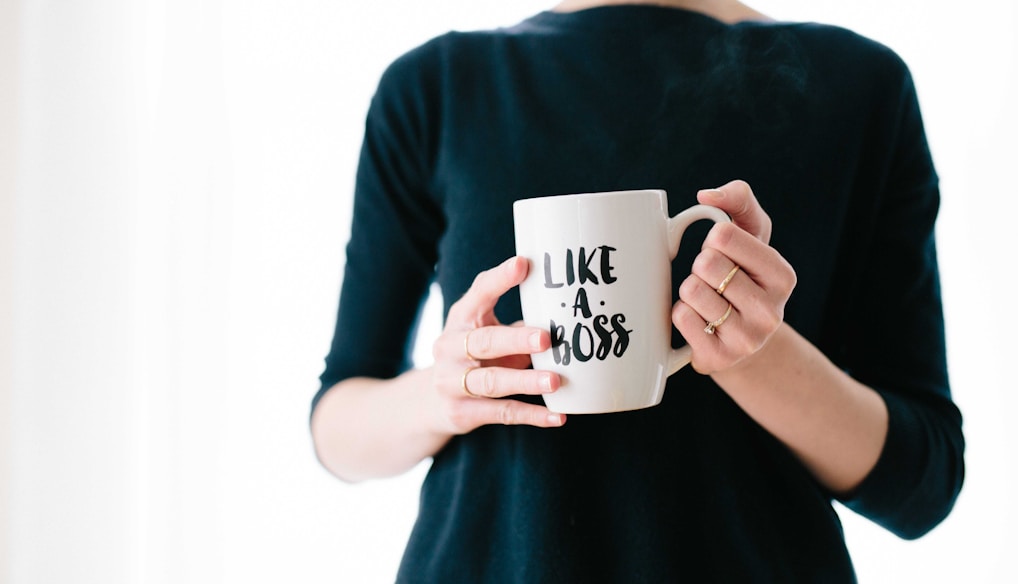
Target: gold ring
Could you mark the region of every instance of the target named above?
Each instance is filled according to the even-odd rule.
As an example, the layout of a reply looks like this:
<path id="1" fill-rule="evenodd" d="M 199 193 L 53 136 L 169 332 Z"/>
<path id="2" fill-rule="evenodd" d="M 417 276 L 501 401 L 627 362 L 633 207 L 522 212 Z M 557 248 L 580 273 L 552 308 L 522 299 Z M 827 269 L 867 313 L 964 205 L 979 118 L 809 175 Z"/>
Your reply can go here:
<path id="1" fill-rule="evenodd" d="M 716 290 L 719 295 L 723 295 L 727 287 L 730 283 L 740 268 L 740 266 L 736 264 L 725 277 L 720 284 Z"/>
<path id="2" fill-rule="evenodd" d="M 472 398 L 477 398 L 479 396 L 470 391 L 467 386 L 467 377 L 471 371 L 479 367 L 468 367 L 464 372 L 461 378 L 461 387 L 464 393 L 468 396 Z"/>
<path id="3" fill-rule="evenodd" d="M 472 329 L 467 332 L 464 341 L 464 350 L 466 357 L 469 361 L 480 362 L 480 359 L 472 355 L 469 349 L 469 340 L 471 333 L 477 329 Z"/>
<path id="4" fill-rule="evenodd" d="M 724 323 L 730 315 L 732 311 L 733 307 L 730 302 L 726 311 L 723 316 L 716 320 L 707 324 L 703 331 L 708 334 L 713 335 L 716 329 Z"/>

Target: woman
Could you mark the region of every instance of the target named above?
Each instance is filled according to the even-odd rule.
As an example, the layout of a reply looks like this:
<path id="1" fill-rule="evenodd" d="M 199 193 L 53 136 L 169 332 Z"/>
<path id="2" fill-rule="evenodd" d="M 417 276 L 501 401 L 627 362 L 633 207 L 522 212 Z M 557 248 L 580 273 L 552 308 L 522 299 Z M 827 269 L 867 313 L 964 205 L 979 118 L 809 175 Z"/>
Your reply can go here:
<path id="1" fill-rule="evenodd" d="M 933 230 L 940 195 L 908 69 L 891 50 L 839 28 L 774 22 L 736 1 L 676 0 L 650 3 L 568 0 L 506 30 L 446 34 L 404 55 L 385 72 L 368 116 L 336 335 L 313 407 L 312 432 L 319 459 L 336 476 L 351 481 L 397 474 L 432 456 L 419 515 L 399 572 L 400 581 L 479 582 L 851 581 L 855 577 L 832 500 L 836 499 L 905 538 L 919 537 L 947 516 L 963 478 L 961 418 L 949 395 Z M 672 214 L 699 201 L 726 210 L 734 222 L 710 228 L 700 249 L 687 243 L 674 266 L 677 298 L 672 322 L 693 350 L 692 365 L 670 378 L 663 402 L 652 409 L 608 415 L 567 417 L 547 411 L 539 397 L 560 385 L 555 374 L 530 369 L 530 355 L 550 348 L 548 331 L 521 326 L 517 291 L 530 266 L 513 255 L 511 202 L 521 197 L 638 188 L 665 188 Z M 433 278 L 441 286 L 447 317 L 430 368 L 412 369 L 407 359 L 419 306 Z"/>

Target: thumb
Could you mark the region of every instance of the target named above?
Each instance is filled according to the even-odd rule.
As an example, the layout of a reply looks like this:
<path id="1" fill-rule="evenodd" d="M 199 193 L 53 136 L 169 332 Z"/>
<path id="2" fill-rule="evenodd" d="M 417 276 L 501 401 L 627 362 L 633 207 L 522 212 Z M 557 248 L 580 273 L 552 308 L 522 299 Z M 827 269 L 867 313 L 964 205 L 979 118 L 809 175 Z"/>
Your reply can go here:
<path id="1" fill-rule="evenodd" d="M 701 190 L 697 194 L 697 198 L 700 203 L 717 207 L 726 212 L 735 224 L 767 244 L 771 234 L 771 219 L 763 210 L 750 187 L 744 180 L 734 180 L 718 188 Z"/>

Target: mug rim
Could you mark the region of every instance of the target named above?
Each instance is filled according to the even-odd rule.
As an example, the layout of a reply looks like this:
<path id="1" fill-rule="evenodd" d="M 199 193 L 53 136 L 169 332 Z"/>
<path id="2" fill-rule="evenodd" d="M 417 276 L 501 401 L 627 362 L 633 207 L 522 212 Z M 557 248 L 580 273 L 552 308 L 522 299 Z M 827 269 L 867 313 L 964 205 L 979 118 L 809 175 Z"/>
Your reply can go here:
<path id="1" fill-rule="evenodd" d="M 513 208 L 537 202 L 546 201 L 562 201 L 581 197 L 586 198 L 604 198 L 624 196 L 629 196 L 646 193 L 655 195 L 661 197 L 666 197 L 666 190 L 658 188 L 649 188 L 645 189 L 634 189 L 611 191 L 576 193 L 570 193 L 554 195 L 541 195 L 519 199 L 513 202 Z"/>

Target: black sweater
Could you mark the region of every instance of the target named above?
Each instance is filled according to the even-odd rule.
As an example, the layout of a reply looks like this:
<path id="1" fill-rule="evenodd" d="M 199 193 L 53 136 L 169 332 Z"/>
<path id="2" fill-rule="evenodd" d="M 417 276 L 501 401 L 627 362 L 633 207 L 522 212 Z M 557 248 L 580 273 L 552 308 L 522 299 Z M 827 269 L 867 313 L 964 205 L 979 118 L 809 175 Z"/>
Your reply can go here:
<path id="1" fill-rule="evenodd" d="M 370 109 L 357 179 L 353 222 L 336 331 L 319 394 L 347 376 L 393 377 L 408 368 L 416 320 L 430 281 L 439 282 L 446 310 L 468 288 L 475 275 L 514 254 L 511 204 L 515 199 L 565 193 L 650 188 L 667 189 L 671 214 L 695 203 L 695 192 L 739 177 L 748 181 L 774 222 L 772 245 L 795 267 L 799 283 L 786 309 L 786 321 L 856 379 L 880 391 L 891 416 L 886 446 L 873 472 L 844 504 L 906 539 L 920 536 L 946 517 L 963 479 L 961 416 L 950 398 L 933 230 L 939 202 L 938 185 L 908 69 L 891 50 L 843 29 L 813 24 L 755 23 L 727 25 L 698 13 L 651 6 L 612 6 L 565 14 L 543 13 L 505 30 L 446 34 L 402 56 L 385 72 Z M 661 406 L 612 415 L 572 416 L 561 429 L 489 426 L 452 440 L 436 457 L 423 487 L 419 514 L 398 577 L 406 582 L 835 582 L 855 579 L 831 496 L 787 449 L 745 414 L 711 379 L 686 368 L 671 378 Z M 495 309 L 502 323 L 521 318 L 515 289 Z M 684 245 L 674 266 L 676 283 L 687 273 L 698 244 Z"/>

